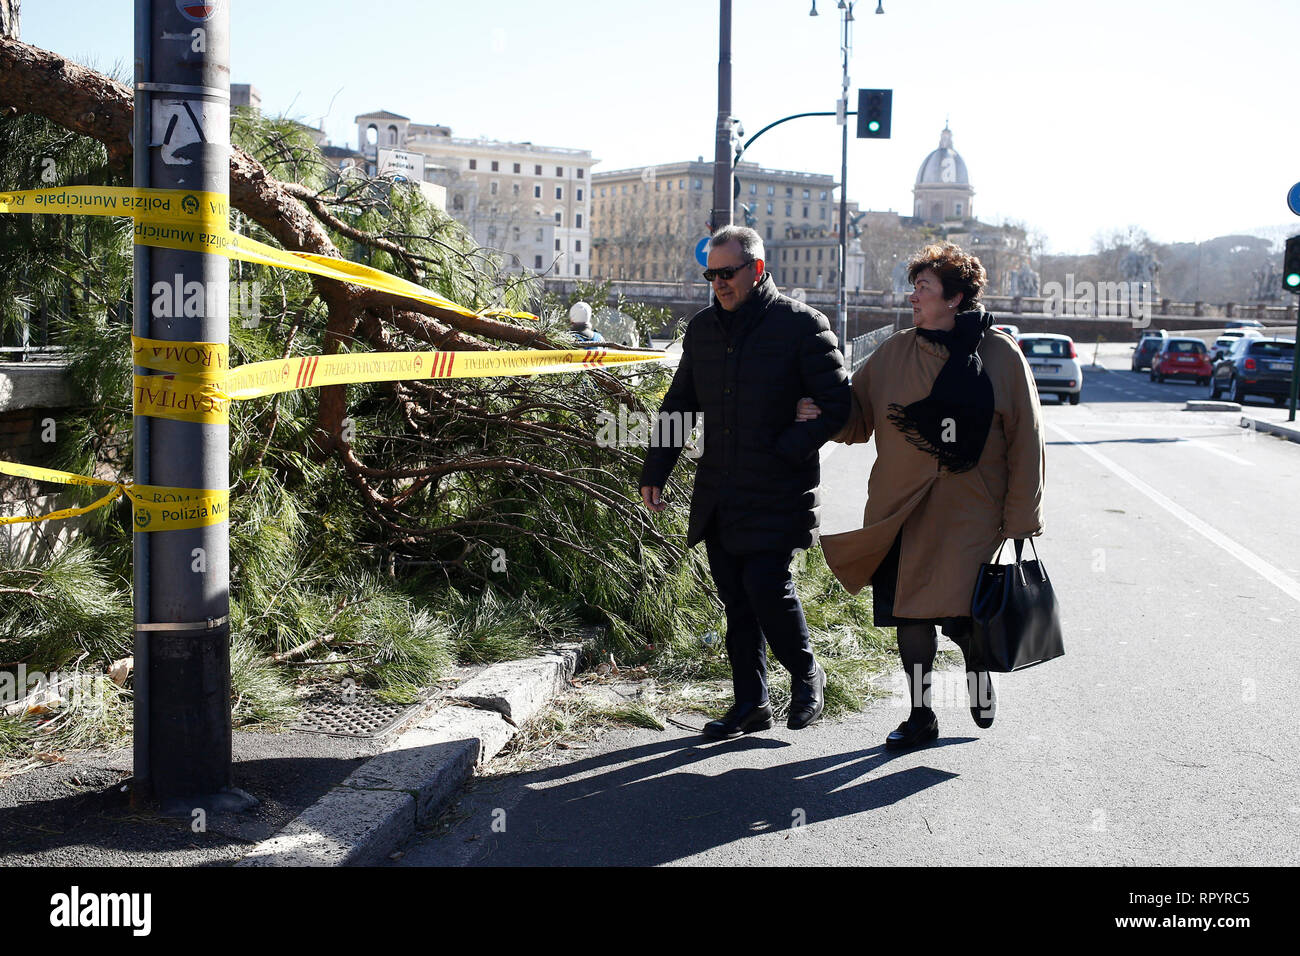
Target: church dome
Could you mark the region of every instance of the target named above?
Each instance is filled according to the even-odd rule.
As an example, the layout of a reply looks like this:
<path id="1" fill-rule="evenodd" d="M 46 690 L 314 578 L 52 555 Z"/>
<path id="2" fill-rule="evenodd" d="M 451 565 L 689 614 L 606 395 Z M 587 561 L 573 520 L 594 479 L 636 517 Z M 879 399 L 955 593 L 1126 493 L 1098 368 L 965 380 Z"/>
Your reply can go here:
<path id="1" fill-rule="evenodd" d="M 952 134 L 946 125 L 941 134 L 939 148 L 931 152 L 922 163 L 916 179 L 916 186 L 935 184 L 940 185 L 952 184 L 969 186 L 970 182 L 965 162 L 952 147 Z"/>

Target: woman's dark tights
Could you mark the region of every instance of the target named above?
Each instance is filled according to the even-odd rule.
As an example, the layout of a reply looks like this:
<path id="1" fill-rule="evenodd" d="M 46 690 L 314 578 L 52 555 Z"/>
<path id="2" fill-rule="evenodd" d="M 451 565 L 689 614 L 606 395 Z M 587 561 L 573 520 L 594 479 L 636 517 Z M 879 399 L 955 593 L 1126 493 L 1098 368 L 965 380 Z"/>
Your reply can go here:
<path id="1" fill-rule="evenodd" d="M 930 710 L 932 673 L 938 642 L 934 624 L 913 624 L 900 624 L 897 628 L 899 650 L 909 687 L 912 713 Z"/>

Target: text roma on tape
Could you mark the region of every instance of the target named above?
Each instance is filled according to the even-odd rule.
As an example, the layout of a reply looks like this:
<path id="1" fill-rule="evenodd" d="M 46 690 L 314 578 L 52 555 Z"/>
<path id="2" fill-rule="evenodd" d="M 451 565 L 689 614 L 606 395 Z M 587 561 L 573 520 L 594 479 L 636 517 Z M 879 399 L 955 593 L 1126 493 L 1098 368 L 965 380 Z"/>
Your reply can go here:
<path id="1" fill-rule="evenodd" d="M 86 506 L 65 509 L 41 516 L 0 517 L 0 525 L 35 522 L 69 518 L 88 513 L 113 502 L 120 495 L 125 494 L 133 500 L 133 525 L 140 531 L 185 530 L 218 523 L 227 520 L 229 494 L 227 490 L 189 489 L 115 482 L 57 470 L 0 461 L 0 474 L 62 484 L 102 487 L 111 489 L 109 493 Z"/>

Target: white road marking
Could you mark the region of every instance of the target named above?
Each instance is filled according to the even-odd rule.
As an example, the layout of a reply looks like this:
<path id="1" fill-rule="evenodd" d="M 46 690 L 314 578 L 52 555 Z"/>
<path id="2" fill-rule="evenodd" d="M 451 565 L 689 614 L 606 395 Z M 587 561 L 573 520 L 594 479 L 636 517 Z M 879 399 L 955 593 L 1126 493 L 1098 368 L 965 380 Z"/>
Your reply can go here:
<path id="1" fill-rule="evenodd" d="M 1070 423 L 1075 426 L 1113 428 L 1149 429 L 1154 428 L 1179 429 L 1179 430 L 1196 428 L 1207 429 L 1235 429 L 1240 430 L 1240 426 L 1233 423 L 1215 425 L 1206 423 L 1155 423 L 1106 421 L 1101 419 L 1074 422 Z"/>
<path id="2" fill-rule="evenodd" d="M 1253 467 L 1255 463 L 1217 448 L 1201 440 L 1182 438 L 1178 443 L 1189 445 L 1220 456 L 1241 465 Z"/>
<path id="3" fill-rule="evenodd" d="M 1204 521 L 1110 459 L 1083 443 L 1069 432 L 1054 423 L 1048 422 L 1048 426 L 1112 473 L 1123 480 L 1192 529 L 1276 586 L 1294 600 L 1300 603 L 1300 583 L 1266 561 L 1215 529 Z"/>

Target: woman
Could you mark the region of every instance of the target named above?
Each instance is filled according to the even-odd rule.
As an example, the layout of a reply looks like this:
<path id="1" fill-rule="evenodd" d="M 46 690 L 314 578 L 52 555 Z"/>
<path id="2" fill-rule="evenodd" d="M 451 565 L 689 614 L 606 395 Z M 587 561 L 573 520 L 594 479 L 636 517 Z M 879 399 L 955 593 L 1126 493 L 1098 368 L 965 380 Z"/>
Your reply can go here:
<path id="1" fill-rule="evenodd" d="M 911 693 L 912 713 L 886 740 L 887 749 L 913 748 L 938 737 L 938 721 L 930 705 L 931 672 L 937 648 L 936 625 L 966 653 L 971 626 L 970 603 L 980 564 L 990 561 L 1002 541 L 1041 534 L 1044 454 L 1038 397 L 1028 365 L 1012 337 L 990 329 L 993 318 L 978 301 L 987 279 L 980 261 L 949 242 L 928 245 L 908 262 L 914 328 L 893 334 L 852 378 L 853 402 L 849 422 L 833 439 L 848 444 L 876 438 L 877 458 L 870 477 L 863 529 L 820 538 L 827 564 L 851 594 L 872 583 L 876 625 L 897 627 L 900 653 Z M 967 672 L 972 717 L 982 729 L 992 725 L 995 707 L 989 673 Z M 797 420 L 817 418 L 818 407 L 806 398 L 798 404 Z"/>

